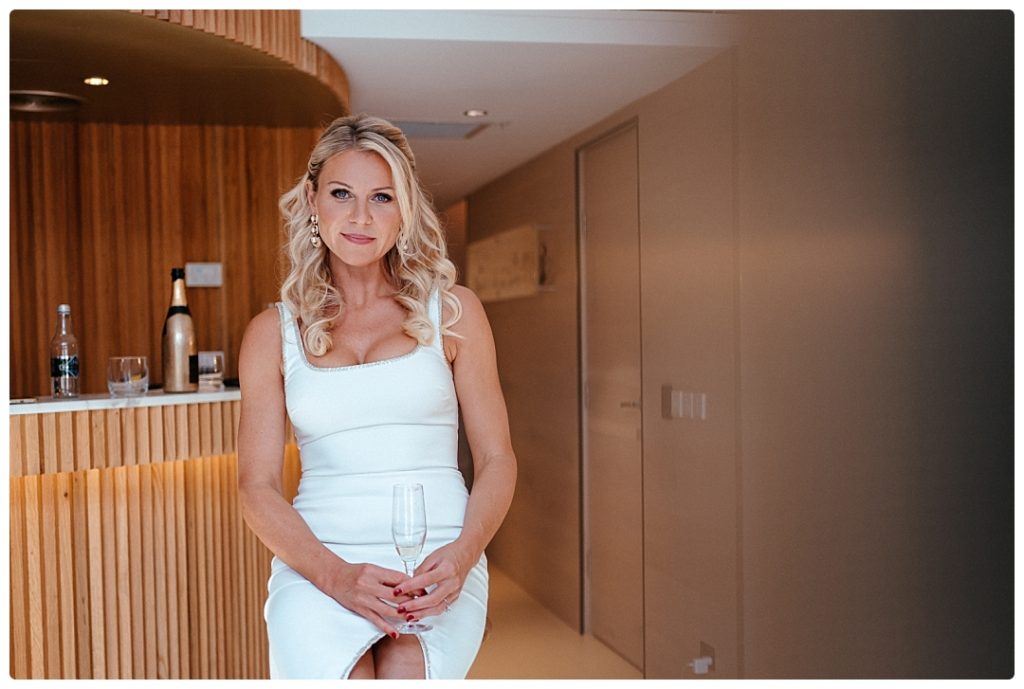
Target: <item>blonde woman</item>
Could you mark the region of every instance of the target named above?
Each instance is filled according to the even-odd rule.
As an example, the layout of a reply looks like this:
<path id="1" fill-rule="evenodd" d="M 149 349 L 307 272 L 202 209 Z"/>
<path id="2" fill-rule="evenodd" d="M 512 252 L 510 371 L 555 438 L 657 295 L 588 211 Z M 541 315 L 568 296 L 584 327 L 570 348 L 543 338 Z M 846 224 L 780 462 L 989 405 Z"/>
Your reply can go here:
<path id="1" fill-rule="evenodd" d="M 439 222 L 416 177 L 413 155 L 401 131 L 382 119 L 359 115 L 336 119 L 324 132 L 310 155 L 306 175 L 280 199 L 288 236 L 285 249 L 292 267 L 281 288 L 281 303 L 255 317 L 246 330 L 240 353 L 239 491 L 246 522 L 274 554 L 265 609 L 272 678 L 465 678 L 483 636 L 487 599 L 487 570 L 484 550 L 506 514 L 514 491 L 516 469 L 490 328 L 480 301 L 470 290 L 456 285 Z M 392 485 L 403 481 L 424 484 L 428 527 L 423 556 L 411 577 L 405 575 L 391 538 Z M 281 475 L 287 413 L 301 453 L 302 473 L 297 496 L 291 504 L 282 495 Z M 460 406 L 474 464 L 473 490 L 470 495 L 457 468 L 458 413 Z M 401 621 L 426 619 L 434 629 L 415 635 L 397 633 Z"/>

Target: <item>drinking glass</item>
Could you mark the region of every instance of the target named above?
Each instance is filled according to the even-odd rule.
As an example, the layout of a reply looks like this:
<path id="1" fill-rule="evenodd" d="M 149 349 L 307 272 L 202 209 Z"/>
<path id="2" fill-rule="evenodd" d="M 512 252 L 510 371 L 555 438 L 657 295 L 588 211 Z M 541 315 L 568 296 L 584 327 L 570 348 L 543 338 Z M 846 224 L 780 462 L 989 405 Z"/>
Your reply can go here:
<path id="1" fill-rule="evenodd" d="M 198 386 L 199 391 L 219 391 L 224 389 L 223 377 L 224 371 L 224 355 L 222 351 L 199 351 L 198 356 L 199 373 Z"/>
<path id="2" fill-rule="evenodd" d="M 422 484 L 394 484 L 393 491 L 392 536 L 406 575 L 410 576 L 415 569 L 415 563 L 421 552 L 426 538 L 426 519 L 424 497 Z M 409 634 L 432 630 L 432 625 L 421 622 L 404 622 L 397 627 L 398 633 Z"/>
<path id="3" fill-rule="evenodd" d="M 148 390 L 149 376 L 147 357 L 143 356 L 116 356 L 109 359 L 107 369 L 107 384 L 109 393 L 113 397 L 137 397 L 145 394 Z"/>

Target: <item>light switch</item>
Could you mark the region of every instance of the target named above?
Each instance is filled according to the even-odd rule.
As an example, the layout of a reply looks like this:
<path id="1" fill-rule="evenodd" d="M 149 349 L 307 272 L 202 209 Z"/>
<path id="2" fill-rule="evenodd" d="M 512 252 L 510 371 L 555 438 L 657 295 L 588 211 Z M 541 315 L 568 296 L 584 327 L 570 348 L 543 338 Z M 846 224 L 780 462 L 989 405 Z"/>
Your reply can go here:
<path id="1" fill-rule="evenodd" d="M 674 389 L 670 384 L 662 384 L 662 417 L 666 419 L 678 419 L 707 420 L 708 412 L 707 394 Z"/>
<path id="2" fill-rule="evenodd" d="M 185 268 L 186 287 L 219 287 L 223 285 L 222 272 L 222 264 L 218 262 L 214 263 L 186 263 Z"/>

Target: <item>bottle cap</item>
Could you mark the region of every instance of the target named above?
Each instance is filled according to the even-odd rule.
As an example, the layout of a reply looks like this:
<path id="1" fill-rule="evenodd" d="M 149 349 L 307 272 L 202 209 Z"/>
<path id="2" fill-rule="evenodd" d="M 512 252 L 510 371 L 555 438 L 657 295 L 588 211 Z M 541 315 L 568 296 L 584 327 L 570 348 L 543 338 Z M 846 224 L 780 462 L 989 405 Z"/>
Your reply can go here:
<path id="1" fill-rule="evenodd" d="M 171 274 L 172 280 L 184 279 L 185 275 L 185 269 L 180 267 L 176 267 L 171 269 Z"/>
<path id="2" fill-rule="evenodd" d="M 57 314 L 70 314 L 71 309 L 69 304 L 60 304 L 57 308 Z"/>

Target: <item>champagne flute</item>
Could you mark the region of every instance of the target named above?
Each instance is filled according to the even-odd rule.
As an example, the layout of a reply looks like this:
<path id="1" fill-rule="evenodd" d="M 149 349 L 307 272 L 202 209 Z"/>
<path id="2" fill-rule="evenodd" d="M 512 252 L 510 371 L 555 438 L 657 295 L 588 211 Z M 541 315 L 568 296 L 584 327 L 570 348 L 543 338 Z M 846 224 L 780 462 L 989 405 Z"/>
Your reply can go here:
<path id="1" fill-rule="evenodd" d="M 426 536 L 426 521 L 424 497 L 422 484 L 394 484 L 393 491 L 392 536 L 406 575 L 410 576 L 415 569 L 414 565 L 422 550 Z M 431 630 L 433 625 L 421 622 L 405 622 L 396 627 L 399 633 L 412 634 Z"/>

